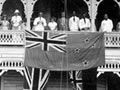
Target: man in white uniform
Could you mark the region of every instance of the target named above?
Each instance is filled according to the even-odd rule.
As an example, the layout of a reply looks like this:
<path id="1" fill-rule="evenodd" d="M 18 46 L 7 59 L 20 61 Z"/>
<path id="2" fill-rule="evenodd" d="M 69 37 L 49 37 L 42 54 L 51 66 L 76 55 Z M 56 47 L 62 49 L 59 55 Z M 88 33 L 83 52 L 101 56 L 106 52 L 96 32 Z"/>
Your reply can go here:
<path id="1" fill-rule="evenodd" d="M 86 17 L 86 13 L 84 14 L 83 15 L 83 19 L 82 17 L 79 21 L 79 25 L 80 31 L 90 31 L 91 23 L 90 24 L 90 19 Z"/>
<path id="2" fill-rule="evenodd" d="M 69 22 L 69 27 L 70 31 L 78 31 L 79 27 L 79 19 L 76 15 L 75 11 L 73 11 L 73 15 L 74 16 L 70 17 Z"/>
<path id="3" fill-rule="evenodd" d="M 35 19 L 33 23 L 34 27 L 34 31 L 44 31 L 44 30 L 47 25 L 46 20 L 47 19 L 43 18 L 43 14 L 44 13 L 40 12 L 38 17 L 36 18 Z"/>
<path id="4" fill-rule="evenodd" d="M 104 17 L 104 19 L 101 23 L 100 30 L 98 31 L 103 32 L 112 32 L 113 27 L 113 23 L 111 19 L 109 19 L 107 14 L 105 14 Z"/>
<path id="5" fill-rule="evenodd" d="M 20 13 L 19 10 L 15 10 L 14 14 L 16 15 L 12 16 L 11 21 L 12 25 L 12 29 L 17 30 L 15 29 L 20 30 L 21 30 L 22 21 L 22 17 L 18 14 Z"/>

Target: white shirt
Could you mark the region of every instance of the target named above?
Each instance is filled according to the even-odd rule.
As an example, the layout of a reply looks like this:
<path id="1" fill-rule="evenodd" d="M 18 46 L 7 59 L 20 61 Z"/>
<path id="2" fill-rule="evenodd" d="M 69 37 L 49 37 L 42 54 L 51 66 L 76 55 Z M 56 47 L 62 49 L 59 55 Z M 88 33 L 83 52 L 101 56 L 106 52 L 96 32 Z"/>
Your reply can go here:
<path id="1" fill-rule="evenodd" d="M 69 27 L 70 31 L 78 31 L 79 27 L 79 18 L 76 16 L 72 16 L 69 20 Z"/>
<path id="2" fill-rule="evenodd" d="M 44 27 L 47 25 L 46 20 L 42 17 L 38 17 L 36 18 L 35 19 L 33 25 L 35 26 L 34 29 L 36 31 L 44 31 Z"/>
<path id="3" fill-rule="evenodd" d="M 17 27 L 18 25 L 19 27 L 21 20 L 22 22 L 22 17 L 20 16 L 13 16 L 11 20 L 13 22 L 13 26 Z"/>
<path id="4" fill-rule="evenodd" d="M 8 30 L 9 21 L 5 20 L 1 21 L 2 25 L 2 29 L 4 30 Z"/>
<path id="5" fill-rule="evenodd" d="M 51 30 L 57 30 L 57 23 L 55 22 L 50 22 L 49 21 L 48 26 L 50 29 Z"/>
<path id="6" fill-rule="evenodd" d="M 101 24 L 101 28 L 100 28 L 102 32 L 112 32 L 113 27 L 113 23 L 112 20 L 108 19 L 107 20 L 103 20 Z"/>
<path id="7" fill-rule="evenodd" d="M 117 25 L 116 29 L 119 33 L 120 31 L 120 22 L 118 22 Z"/>
<path id="8" fill-rule="evenodd" d="M 85 18 L 85 21 L 83 18 L 79 20 L 79 28 L 81 29 L 90 28 L 91 24 L 90 25 L 90 20 L 87 18 Z"/>

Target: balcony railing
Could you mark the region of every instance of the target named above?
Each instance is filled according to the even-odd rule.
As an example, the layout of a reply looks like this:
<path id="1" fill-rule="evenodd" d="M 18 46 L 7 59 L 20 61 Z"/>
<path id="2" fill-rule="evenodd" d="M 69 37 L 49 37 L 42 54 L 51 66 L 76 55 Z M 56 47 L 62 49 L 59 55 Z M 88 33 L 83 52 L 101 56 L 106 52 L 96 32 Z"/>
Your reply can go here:
<path id="1" fill-rule="evenodd" d="M 10 30 L 12 31 L 0 31 L 0 46 L 8 46 L 13 45 L 15 46 L 20 45 L 25 46 L 25 41 L 26 43 L 25 38 L 25 32 L 23 31 L 14 31 Z M 105 47 L 120 48 L 120 33 L 113 32 L 111 33 L 105 33 L 104 39 L 105 43 Z M 9 68 L 7 67 L 12 68 L 19 68 L 23 67 L 23 63 L 24 65 L 23 61 L 17 60 L 17 59 L 13 61 L 10 61 L 14 59 L 8 60 L 3 60 L 1 57 L 2 61 L 0 63 L 0 68 Z M 98 67 L 98 71 L 101 71 L 99 72 L 103 71 L 104 73 L 104 71 L 119 70 L 120 72 L 120 62 L 114 63 L 116 62 L 108 63 L 110 62 L 106 62 L 106 64 L 102 66 Z M 120 61 L 120 60 L 116 60 L 116 61 Z"/>
<path id="2" fill-rule="evenodd" d="M 6 46 L 15 45 L 13 46 L 20 45 L 25 46 L 26 39 L 25 38 L 25 32 L 23 31 L 18 31 L 10 30 L 12 31 L 8 30 L 10 31 L 0 31 L 0 46 Z M 120 33 L 116 32 L 111 32 L 113 33 L 105 33 L 104 38 L 105 43 L 105 47 L 115 47 L 119 48 L 120 46 Z"/>
<path id="3" fill-rule="evenodd" d="M 113 61 L 109 60 L 107 61 L 106 59 L 106 64 L 102 66 L 99 66 L 97 70 L 98 72 L 97 77 L 98 77 L 105 72 L 113 72 L 113 73 L 118 75 L 120 78 L 120 72 L 119 74 L 120 70 L 120 57 L 119 60 L 111 60 Z"/>
<path id="4" fill-rule="evenodd" d="M 114 71 L 112 72 L 116 71 L 120 71 L 120 61 L 114 61 L 116 60 L 112 61 L 106 61 L 106 64 L 102 66 L 100 66 L 98 67 L 98 71 L 101 71 L 104 72 L 102 71 L 107 72 L 105 71 L 109 72 Z"/>
<path id="5" fill-rule="evenodd" d="M 24 31 L 16 31 L 11 30 L 7 31 L 0 31 L 0 47 L 1 45 L 3 46 L 6 45 L 4 46 L 11 45 L 25 45 L 25 35 Z"/>
<path id="6" fill-rule="evenodd" d="M 4 70 L 6 66 L 7 68 L 10 67 L 8 68 L 16 67 L 20 68 L 23 67 L 23 61 L 15 60 L 16 61 L 7 60 L 0 62 L 0 68 L 4 67 Z"/>
<path id="7" fill-rule="evenodd" d="M 117 33 L 113 32 L 115 33 L 105 33 L 105 37 L 104 35 L 105 39 L 105 47 L 120 47 L 120 33 L 116 32 Z"/>
<path id="8" fill-rule="evenodd" d="M 23 31 L 15 31 L 9 30 L 11 31 L 0 31 L 0 45 L 25 45 L 25 32 Z M 105 47 L 120 47 L 120 33 L 116 32 L 118 33 L 113 32 L 115 33 L 105 33 L 105 37 L 104 35 L 105 41 Z"/>

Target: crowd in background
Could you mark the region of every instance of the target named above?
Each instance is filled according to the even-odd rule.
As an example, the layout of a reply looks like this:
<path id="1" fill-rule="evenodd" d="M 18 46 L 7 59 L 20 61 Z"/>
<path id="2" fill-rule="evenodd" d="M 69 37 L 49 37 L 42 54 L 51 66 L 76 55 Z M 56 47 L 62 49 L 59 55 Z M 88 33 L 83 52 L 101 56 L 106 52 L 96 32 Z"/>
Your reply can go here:
<path id="1" fill-rule="evenodd" d="M 47 23 L 42 12 L 39 13 L 38 17 L 35 18 L 33 22 L 33 25 L 32 30 L 35 31 L 42 31 L 46 30 L 57 31 L 86 31 L 91 32 L 91 22 L 89 18 L 85 16 L 87 15 L 86 14 L 85 12 L 82 16 L 82 18 L 80 18 L 77 16 L 75 11 L 73 11 L 72 15 L 69 19 L 67 18 L 66 17 L 65 12 L 62 12 L 61 14 L 61 18 L 60 18 L 56 20 L 56 18 L 55 17 L 51 17 L 49 22 Z M 21 30 L 25 27 L 25 23 L 23 22 L 22 17 L 20 14 L 19 10 L 16 9 L 13 16 L 12 16 L 10 20 L 8 20 L 6 15 L 5 14 L 0 17 L 0 26 L 2 30 Z M 100 27 L 98 31 L 101 32 L 112 32 L 113 30 L 113 22 L 110 18 L 109 20 L 108 14 L 104 14 L 104 17 L 102 21 L 101 20 L 101 24 Z M 116 31 L 120 32 L 120 22 L 118 22 L 118 24 L 116 26 Z"/>

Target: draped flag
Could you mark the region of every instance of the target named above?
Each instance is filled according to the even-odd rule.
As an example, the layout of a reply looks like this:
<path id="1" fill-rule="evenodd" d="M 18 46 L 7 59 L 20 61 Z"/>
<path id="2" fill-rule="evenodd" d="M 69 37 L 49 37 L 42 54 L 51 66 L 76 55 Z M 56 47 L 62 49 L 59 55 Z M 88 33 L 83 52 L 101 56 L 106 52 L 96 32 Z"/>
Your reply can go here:
<path id="1" fill-rule="evenodd" d="M 71 71 L 70 74 L 70 80 L 73 85 L 73 90 L 83 90 L 82 83 L 82 71 Z"/>
<path id="2" fill-rule="evenodd" d="M 49 70 L 45 70 L 37 68 L 25 67 L 24 71 L 25 79 L 28 80 L 23 82 L 26 82 L 23 84 L 27 85 L 27 86 L 28 87 L 24 86 L 24 89 L 37 90 L 43 90 L 49 78 Z M 25 83 L 27 82 L 27 84 Z"/>
<path id="3" fill-rule="evenodd" d="M 68 70 L 81 70 L 99 66 L 99 65 L 103 65 L 105 62 L 105 58 L 104 39 L 104 33 L 100 33 L 80 32 L 57 32 L 59 31 L 54 32 L 50 31 L 42 32 L 30 31 L 26 31 L 26 48 L 25 59 L 25 63 L 24 61 L 25 66 L 29 66 L 39 68 L 51 70 L 57 70 L 61 71 Z"/>

